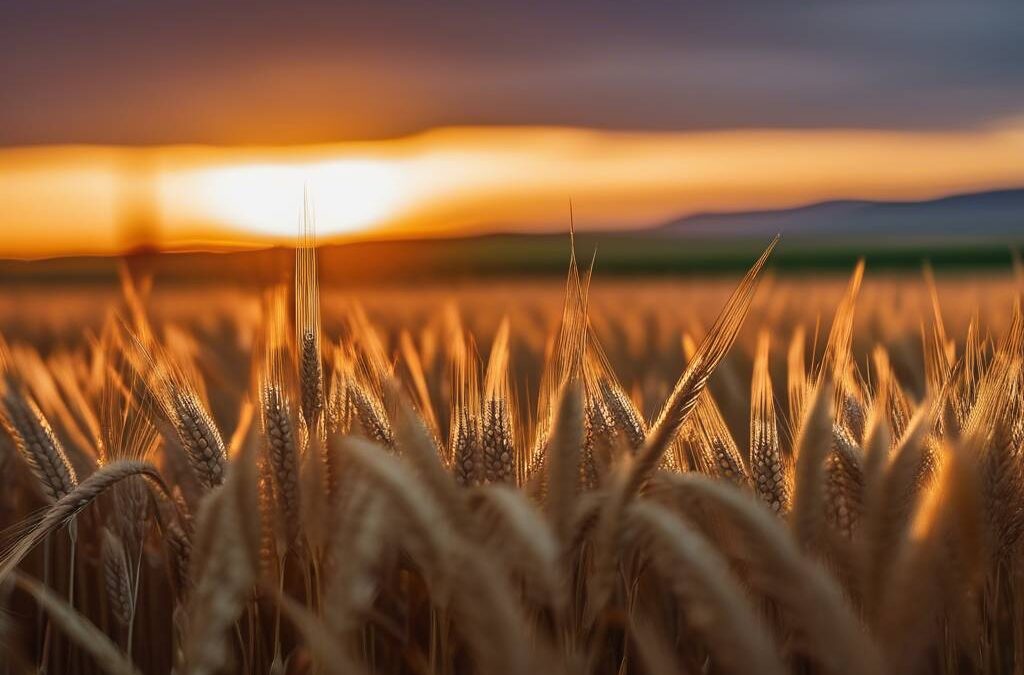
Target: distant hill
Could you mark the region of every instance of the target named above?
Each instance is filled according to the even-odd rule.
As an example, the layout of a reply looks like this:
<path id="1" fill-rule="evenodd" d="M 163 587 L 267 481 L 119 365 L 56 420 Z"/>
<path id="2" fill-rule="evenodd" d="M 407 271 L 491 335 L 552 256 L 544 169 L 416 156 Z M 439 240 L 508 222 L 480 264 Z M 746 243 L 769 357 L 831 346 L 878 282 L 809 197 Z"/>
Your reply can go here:
<path id="1" fill-rule="evenodd" d="M 938 269 L 1011 269 L 1011 251 L 1024 249 L 1024 188 L 959 195 L 919 202 L 831 201 L 791 209 L 693 215 L 650 229 L 602 232 L 576 232 L 576 247 L 583 259 L 597 250 L 597 267 L 603 275 L 668 275 L 745 270 L 777 232 L 784 236 L 770 263 L 775 270 L 833 270 L 844 274 L 862 257 L 874 269 L 912 270 L 916 274 L 926 259 Z M 449 238 L 367 241 L 322 246 L 320 253 L 320 280 L 328 286 L 525 276 L 564 275 L 569 255 L 568 232 L 540 234 L 510 233 Z M 260 287 L 287 279 L 294 267 L 294 252 L 286 247 L 250 251 L 162 253 L 140 250 L 124 258 L 139 274 L 155 274 L 161 280 L 182 283 L 208 283 L 213 280 Z M 24 283 L 117 285 L 118 257 L 67 257 L 31 262 L 0 259 L 0 292 Z"/>
<path id="2" fill-rule="evenodd" d="M 693 215 L 670 222 L 655 229 L 654 233 L 703 238 L 742 237 L 767 237 L 776 233 L 803 238 L 852 238 L 884 236 L 903 239 L 976 237 L 1020 239 L 1024 234 L 1024 188 L 955 195 L 927 201 L 830 201 L 789 209 L 723 213 L 708 213 Z"/>

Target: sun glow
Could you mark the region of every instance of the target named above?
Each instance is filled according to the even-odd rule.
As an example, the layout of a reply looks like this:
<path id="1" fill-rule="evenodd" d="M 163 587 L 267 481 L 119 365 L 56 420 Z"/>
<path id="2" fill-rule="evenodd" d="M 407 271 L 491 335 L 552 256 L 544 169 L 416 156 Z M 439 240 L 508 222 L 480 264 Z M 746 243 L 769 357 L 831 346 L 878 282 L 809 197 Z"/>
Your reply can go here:
<path id="1" fill-rule="evenodd" d="M 167 200 L 168 205 L 183 204 L 184 212 L 177 215 L 199 219 L 208 219 L 240 232 L 293 238 L 298 220 L 297 199 L 306 189 L 313 196 L 318 232 L 328 236 L 357 232 L 378 226 L 396 215 L 403 207 L 402 176 L 400 169 L 388 162 L 355 158 L 302 164 L 273 164 L 231 165 L 184 171 L 170 176 L 165 181 L 165 189 L 192 197 L 181 202 Z"/>
<path id="2" fill-rule="evenodd" d="M 321 241 L 390 236 L 424 236 L 504 230 L 533 231 L 565 228 L 569 198 L 574 201 L 578 225 L 587 228 L 637 228 L 698 211 L 780 208 L 829 199 L 922 199 L 953 193 L 1024 185 L 1024 123 L 971 131 L 921 132 L 854 130 L 744 130 L 689 133 L 632 133 L 544 127 L 439 129 L 403 139 L 297 147 L 224 147 L 172 146 L 139 148 L 70 146 L 0 149 L 0 256 L 28 257 L 74 253 L 114 253 L 142 245 L 179 249 L 287 244 L 295 241 L 305 188 L 311 192 Z"/>

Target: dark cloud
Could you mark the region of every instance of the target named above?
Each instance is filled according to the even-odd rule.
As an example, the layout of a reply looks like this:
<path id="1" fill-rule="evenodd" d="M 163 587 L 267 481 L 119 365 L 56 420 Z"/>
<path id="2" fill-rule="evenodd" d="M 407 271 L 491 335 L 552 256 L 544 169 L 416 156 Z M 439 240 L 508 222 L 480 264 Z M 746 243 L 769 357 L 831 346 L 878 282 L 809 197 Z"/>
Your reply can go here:
<path id="1" fill-rule="evenodd" d="M 401 135 L 433 126 L 463 124 L 558 124 L 631 129 L 696 129 L 736 127 L 849 127 L 938 128 L 979 126 L 1024 113 L 1024 4 L 1017 2 L 966 3 L 959 0 L 797 2 L 754 0 L 735 2 L 518 2 L 514 1 L 341 3 L 68 1 L 0 4 L 0 144 L 67 142 L 130 143 L 200 142 L 221 143 L 326 141 Z"/>

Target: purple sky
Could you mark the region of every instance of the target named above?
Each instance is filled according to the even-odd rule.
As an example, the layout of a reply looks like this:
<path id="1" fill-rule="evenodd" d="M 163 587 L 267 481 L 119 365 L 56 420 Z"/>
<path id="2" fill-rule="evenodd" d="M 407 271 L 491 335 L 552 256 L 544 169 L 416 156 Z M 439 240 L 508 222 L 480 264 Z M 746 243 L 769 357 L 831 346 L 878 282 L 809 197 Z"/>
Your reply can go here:
<path id="1" fill-rule="evenodd" d="M 728 129 L 744 127 L 934 129 L 978 128 L 1024 114 L 1024 3 L 951 1 L 685 2 L 517 2 L 510 0 L 462 2 L 128 2 L 64 0 L 52 2 L 0 2 L 0 145 L 67 143 L 297 143 L 391 137 L 445 125 L 561 125 L 644 130 Z"/>

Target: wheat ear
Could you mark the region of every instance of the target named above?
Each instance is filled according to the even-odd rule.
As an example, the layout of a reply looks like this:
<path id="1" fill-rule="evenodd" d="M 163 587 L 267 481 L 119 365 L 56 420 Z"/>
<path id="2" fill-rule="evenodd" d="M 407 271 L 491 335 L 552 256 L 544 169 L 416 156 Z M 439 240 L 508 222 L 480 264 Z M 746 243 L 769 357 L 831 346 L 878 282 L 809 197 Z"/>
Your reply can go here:
<path id="1" fill-rule="evenodd" d="M 653 540 L 654 560 L 681 600 L 690 623 L 706 642 L 714 662 L 723 672 L 736 674 L 757 672 L 767 675 L 781 675 L 787 671 L 780 659 L 772 638 L 736 580 L 728 571 L 728 562 L 703 535 L 663 507 L 641 500 L 630 507 L 628 517 L 651 535 Z"/>
<path id="2" fill-rule="evenodd" d="M 758 276 L 778 241 L 777 236 L 766 249 L 743 278 L 677 382 L 647 436 L 643 447 L 639 451 L 626 492 L 631 492 L 637 489 L 650 471 L 657 465 L 668 446 L 675 440 L 678 430 L 694 408 L 712 373 L 732 346 L 753 300 Z"/>
<path id="3" fill-rule="evenodd" d="M 675 475 L 663 474 L 659 480 L 683 500 L 696 499 L 698 503 L 712 505 L 739 529 L 739 537 L 729 542 L 743 548 L 742 559 L 746 561 L 750 582 L 754 588 L 780 604 L 786 622 L 791 625 L 797 636 L 797 644 L 827 673 L 834 675 L 879 675 L 883 672 L 881 652 L 853 611 L 839 586 L 820 564 L 803 554 L 792 536 L 774 514 L 752 496 L 727 485 L 696 474 Z"/>
<path id="4" fill-rule="evenodd" d="M 812 397 L 800 428 L 800 434 L 796 443 L 796 478 L 790 522 L 796 539 L 805 547 L 816 545 L 822 536 L 824 519 L 823 514 L 825 499 L 825 461 L 832 445 L 832 388 L 827 381 L 818 384 L 813 392 Z"/>
<path id="5" fill-rule="evenodd" d="M 319 285 L 317 273 L 317 249 L 313 209 L 307 195 L 303 210 L 302 233 L 295 257 L 295 325 L 302 412 L 307 429 L 314 430 L 319 428 L 325 403 L 324 369 L 321 354 L 321 346 Z"/>
<path id="6" fill-rule="evenodd" d="M 59 500 L 70 492 L 77 484 L 77 476 L 67 457 L 61 444 L 37 405 L 26 393 L 18 391 L 13 381 L 8 380 L 0 397 L 0 422 L 13 440 L 20 455 L 33 473 L 42 492 L 51 503 Z"/>
<path id="7" fill-rule="evenodd" d="M 779 439 L 773 391 L 769 365 L 770 334 L 762 331 L 758 339 L 751 390 L 750 437 L 751 441 L 750 456 L 751 472 L 756 493 L 775 513 L 787 514 L 791 506 L 792 492 L 792 471 L 787 457 L 782 453 Z"/>
<path id="8" fill-rule="evenodd" d="M 546 497 L 547 512 L 559 537 L 564 538 L 568 531 L 579 482 L 580 453 L 582 448 L 584 431 L 581 382 L 574 380 L 568 380 L 558 400 L 551 437 L 546 457 L 548 479 Z"/>

